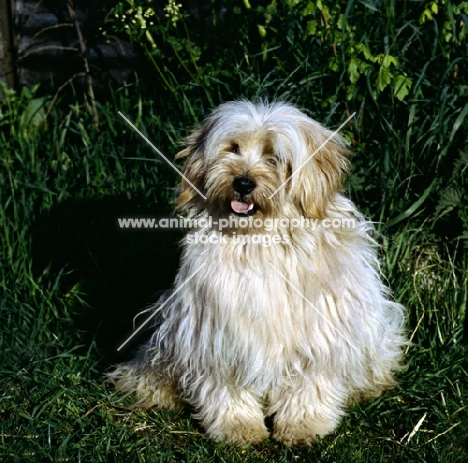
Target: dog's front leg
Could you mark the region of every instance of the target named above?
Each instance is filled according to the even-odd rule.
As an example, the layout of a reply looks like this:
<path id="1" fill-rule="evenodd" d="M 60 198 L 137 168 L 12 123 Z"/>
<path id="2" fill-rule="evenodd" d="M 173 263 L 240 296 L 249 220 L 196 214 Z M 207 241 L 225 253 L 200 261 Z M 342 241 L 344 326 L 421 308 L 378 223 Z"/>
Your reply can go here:
<path id="1" fill-rule="evenodd" d="M 216 385 L 213 381 L 207 380 L 197 392 L 197 397 L 191 401 L 197 410 L 196 418 L 200 420 L 205 429 L 208 436 L 219 441 L 227 441 L 237 445 L 259 442 L 268 437 L 269 434 L 264 422 L 264 416 L 261 403 L 255 395 L 244 389 L 238 389 L 233 385 Z"/>

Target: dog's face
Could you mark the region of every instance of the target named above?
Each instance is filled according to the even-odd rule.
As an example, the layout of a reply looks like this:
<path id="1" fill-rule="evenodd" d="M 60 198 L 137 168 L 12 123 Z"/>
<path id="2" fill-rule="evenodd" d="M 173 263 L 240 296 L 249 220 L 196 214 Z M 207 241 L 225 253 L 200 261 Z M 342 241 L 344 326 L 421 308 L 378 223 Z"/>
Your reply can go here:
<path id="1" fill-rule="evenodd" d="M 184 178 L 181 183 L 178 204 L 178 210 L 188 210 L 195 215 L 203 211 L 222 216 L 233 214 L 239 216 L 278 217 L 288 215 L 292 205 L 303 217 L 321 218 L 332 194 L 341 188 L 343 172 L 347 170 L 348 162 L 345 156 L 347 152 L 341 139 L 335 135 L 327 142 L 332 133 L 294 107 L 284 103 L 265 104 L 237 101 L 223 104 L 208 117 L 199 129 L 195 130 L 188 138 L 188 147 L 178 154 L 176 158 L 188 156 L 183 172 L 185 177 L 207 197 L 206 201 Z"/>

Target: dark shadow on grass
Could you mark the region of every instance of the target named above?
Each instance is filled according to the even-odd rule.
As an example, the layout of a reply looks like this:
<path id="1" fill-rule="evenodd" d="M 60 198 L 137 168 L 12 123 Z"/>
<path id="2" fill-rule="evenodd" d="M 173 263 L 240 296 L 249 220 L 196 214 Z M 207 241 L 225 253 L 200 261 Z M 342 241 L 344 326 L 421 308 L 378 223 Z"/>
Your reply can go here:
<path id="1" fill-rule="evenodd" d="M 163 206 L 150 207 L 142 206 L 145 202 L 116 198 L 67 200 L 39 219 L 33 229 L 33 270 L 36 275 L 46 273 L 48 278 L 55 280 L 61 271 L 65 271 L 60 280 L 60 292 L 64 297 L 74 289 L 78 289 L 82 302 L 73 297 L 73 311 L 76 315 L 76 325 L 85 344 L 89 346 L 94 340 L 99 351 L 105 360 L 111 363 L 131 358 L 136 348 L 147 337 L 151 322 L 118 353 L 117 349 L 133 332 L 133 317 L 157 300 L 159 294 L 171 287 L 178 266 L 179 250 L 178 242 L 183 235 L 180 229 L 124 229 L 119 226 L 118 218 L 159 218 L 171 216 L 170 208 Z M 149 317 L 147 313 L 136 320 L 136 327 Z"/>

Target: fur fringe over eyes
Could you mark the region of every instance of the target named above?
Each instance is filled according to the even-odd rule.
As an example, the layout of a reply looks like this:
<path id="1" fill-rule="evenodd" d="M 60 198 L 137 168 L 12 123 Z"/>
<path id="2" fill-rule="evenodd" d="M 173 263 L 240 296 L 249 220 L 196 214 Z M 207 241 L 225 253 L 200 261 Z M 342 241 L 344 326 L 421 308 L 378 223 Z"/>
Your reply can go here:
<path id="1" fill-rule="evenodd" d="M 198 220 L 184 241 L 180 267 L 174 286 L 154 308 L 160 311 L 160 322 L 150 339 L 133 361 L 118 366 L 108 375 L 120 391 L 137 394 L 139 406 L 172 409 L 189 404 L 211 438 L 236 444 L 254 443 L 271 436 L 286 445 L 309 445 L 335 430 L 350 401 L 375 396 L 395 384 L 394 374 L 402 368 L 403 349 L 407 344 L 404 329 L 405 309 L 391 298 L 388 288 L 382 283 L 372 235 L 373 227 L 341 192 L 343 175 L 348 171 L 347 149 L 343 140 L 290 104 L 237 101 L 222 104 L 188 137 L 187 146 L 177 157 L 186 157 L 177 208 L 189 218 Z M 272 430 L 266 428 L 265 417 L 272 417 Z"/>

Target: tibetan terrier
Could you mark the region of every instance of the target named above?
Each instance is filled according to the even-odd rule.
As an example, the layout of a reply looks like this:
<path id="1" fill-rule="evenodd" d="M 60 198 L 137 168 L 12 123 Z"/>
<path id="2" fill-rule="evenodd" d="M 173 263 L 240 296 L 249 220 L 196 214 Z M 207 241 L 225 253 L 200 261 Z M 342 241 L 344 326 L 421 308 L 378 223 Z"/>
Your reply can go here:
<path id="1" fill-rule="evenodd" d="M 401 367 L 403 348 L 407 343 L 404 332 L 405 310 L 392 300 L 387 287 L 382 283 L 372 234 L 373 227 L 341 192 L 343 175 L 348 169 L 347 149 L 343 140 L 290 104 L 237 101 L 221 104 L 188 139 L 187 147 L 176 158 L 186 157 L 177 208 L 193 226 L 184 240 L 180 267 L 173 289 L 156 306 L 160 316 L 154 334 L 133 361 L 118 366 L 108 375 L 119 390 L 137 394 L 139 406 L 172 410 L 189 403 L 209 436 L 216 440 L 240 444 L 259 442 L 270 435 L 264 419 L 271 416 L 273 438 L 286 445 L 309 445 L 336 429 L 350 401 L 375 396 L 395 384 L 394 375 Z"/>

